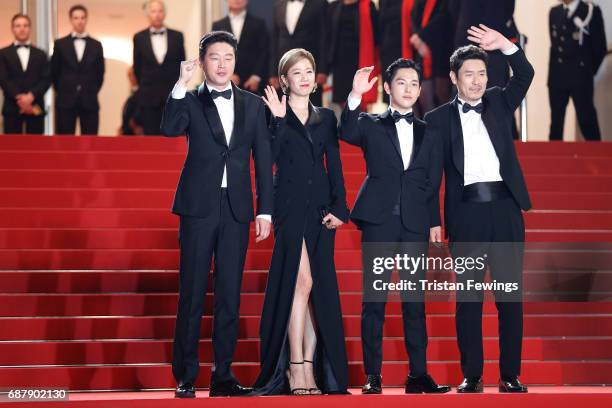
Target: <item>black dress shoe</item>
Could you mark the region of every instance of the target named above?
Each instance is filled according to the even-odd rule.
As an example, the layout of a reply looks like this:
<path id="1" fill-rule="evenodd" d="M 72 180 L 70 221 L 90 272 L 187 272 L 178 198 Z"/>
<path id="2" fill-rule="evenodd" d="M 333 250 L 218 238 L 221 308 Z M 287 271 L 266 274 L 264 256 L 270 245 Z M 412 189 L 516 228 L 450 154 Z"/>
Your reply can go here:
<path id="1" fill-rule="evenodd" d="M 482 377 L 467 377 L 469 378 L 464 378 L 463 382 L 457 387 L 457 393 L 483 393 L 483 386 Z"/>
<path id="2" fill-rule="evenodd" d="M 366 380 L 366 384 L 362 388 L 362 394 L 382 394 L 382 379 L 381 375 L 368 375 Z"/>
<path id="3" fill-rule="evenodd" d="M 451 386 L 445 386 L 437 385 L 433 378 L 429 374 L 425 374 L 417 377 L 408 376 L 405 385 L 405 393 L 409 394 L 430 393 L 446 393 L 451 390 Z"/>
<path id="4" fill-rule="evenodd" d="M 503 379 L 505 378 L 500 379 L 499 384 L 499 392 L 508 393 L 528 393 L 528 388 L 519 381 L 517 377 L 511 377 Z"/>
<path id="5" fill-rule="evenodd" d="M 186 383 L 184 384 L 179 384 L 176 389 L 175 392 L 175 397 L 178 398 L 195 398 L 195 389 L 192 383 Z"/>
<path id="6" fill-rule="evenodd" d="M 234 380 L 219 382 L 211 382 L 209 397 L 230 396 L 244 396 L 254 391 L 254 389 L 250 387 L 244 387 Z"/>

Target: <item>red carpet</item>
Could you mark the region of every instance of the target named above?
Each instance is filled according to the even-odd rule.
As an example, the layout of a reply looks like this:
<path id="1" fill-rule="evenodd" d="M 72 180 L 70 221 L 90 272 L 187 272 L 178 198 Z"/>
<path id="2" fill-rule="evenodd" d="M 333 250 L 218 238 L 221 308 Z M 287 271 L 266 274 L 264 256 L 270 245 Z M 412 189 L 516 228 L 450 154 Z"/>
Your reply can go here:
<path id="1" fill-rule="evenodd" d="M 184 139 L 144 138 L 16 137 L 0 137 L 0 386 L 5 387 L 64 387 L 74 390 L 114 390 L 167 389 L 174 386 L 169 365 L 177 294 L 177 218 L 168 212 L 186 149 Z M 545 242 L 612 242 L 612 143 L 530 143 L 517 145 L 535 208 L 525 215 L 528 241 Z M 612 385 L 612 303 L 583 302 L 579 303 L 526 303 L 525 310 L 524 364 L 521 379 L 529 385 Z M 312 399 L 278 397 L 248 400 L 250 405 L 267 407 L 352 404 L 360 407 L 414 405 L 425 408 L 456 402 L 477 407 L 529 404 L 565 406 L 610 406 L 610 387 L 532 387 L 528 395 L 499 395 L 493 391 L 473 396 L 403 396 L 398 389 L 385 389 L 385 396 L 319 397 Z M 247 258 L 241 305 L 240 336 L 235 358 L 235 372 L 243 383 L 250 383 L 258 373 L 258 328 L 272 241 L 251 245 Z M 351 386 L 359 386 L 363 380 L 359 319 L 361 295 L 359 232 L 350 224 L 337 233 L 336 259 L 349 358 Z M 453 303 L 428 303 L 429 369 L 438 382 L 455 385 L 461 380 L 455 336 Z M 151 407 L 192 406 L 208 404 L 209 400 L 175 401 L 169 392 L 71 394 L 71 401 L 48 406 L 103 407 Z M 403 346 L 399 303 L 389 303 L 385 328 L 383 376 L 385 386 L 399 386 L 407 374 L 407 358 Z M 498 372 L 497 318 L 494 304 L 486 304 L 483 331 L 485 335 L 485 383 L 496 384 Z M 363 161 L 358 150 L 342 145 L 342 154 L 350 205 L 353 201 L 363 176 Z M 202 327 L 200 388 L 208 385 L 212 353 L 210 341 L 211 319 L 208 312 Z M 577 260 L 584 268 L 599 269 L 598 290 L 611 292 L 610 265 L 598 257 L 586 256 Z M 541 260 L 526 255 L 526 279 L 535 284 L 546 284 L 546 277 L 539 273 Z M 217 406 L 239 406 L 242 399 L 215 399 Z M 207 296 L 207 313 L 212 302 Z M 580 280 L 580 273 L 568 278 Z"/>

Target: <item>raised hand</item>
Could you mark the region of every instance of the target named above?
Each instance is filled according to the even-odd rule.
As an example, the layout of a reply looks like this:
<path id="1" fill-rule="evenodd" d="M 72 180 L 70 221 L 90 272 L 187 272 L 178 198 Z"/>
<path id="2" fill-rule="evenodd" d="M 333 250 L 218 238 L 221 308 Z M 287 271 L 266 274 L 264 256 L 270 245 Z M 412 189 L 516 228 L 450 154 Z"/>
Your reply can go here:
<path id="1" fill-rule="evenodd" d="M 497 31 L 490 28 L 483 24 L 479 24 L 479 27 L 471 26 L 467 31 L 469 40 L 477 44 L 482 48 L 487 51 L 501 50 L 502 51 L 510 49 L 513 45 L 512 42 Z"/>
<path id="2" fill-rule="evenodd" d="M 374 85 L 378 79 L 378 77 L 375 77 L 370 80 L 369 77 L 375 67 L 371 66 L 369 67 L 365 67 L 357 70 L 354 76 L 353 83 L 352 94 L 356 97 L 360 97 L 364 94 L 371 90 Z"/>
<path id="3" fill-rule="evenodd" d="M 273 116 L 280 118 L 284 117 L 286 114 L 286 95 L 283 95 L 281 100 L 279 100 L 277 91 L 270 85 L 265 88 L 265 96 L 262 96 L 263 101 L 270 110 Z"/>
<path id="4" fill-rule="evenodd" d="M 182 61 L 180 65 L 180 74 L 178 82 L 186 87 L 191 79 L 192 79 L 193 75 L 197 69 L 198 65 L 198 59 L 194 59 L 192 60 Z"/>

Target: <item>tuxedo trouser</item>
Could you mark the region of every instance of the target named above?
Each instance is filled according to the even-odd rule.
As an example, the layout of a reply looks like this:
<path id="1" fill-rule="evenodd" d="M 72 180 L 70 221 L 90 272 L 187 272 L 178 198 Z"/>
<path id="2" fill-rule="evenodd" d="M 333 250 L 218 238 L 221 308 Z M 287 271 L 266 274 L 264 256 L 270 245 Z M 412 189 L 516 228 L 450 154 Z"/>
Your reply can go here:
<path id="1" fill-rule="evenodd" d="M 99 110 L 84 110 L 77 105 L 77 107 L 66 109 L 68 108 L 56 108 L 56 134 L 75 134 L 76 130 L 76 125 L 77 117 L 79 120 L 81 135 L 97 135 L 99 128 Z"/>
<path id="2" fill-rule="evenodd" d="M 491 272 L 491 279 L 500 282 L 519 282 L 522 286 L 522 276 L 524 241 L 524 222 L 520 208 L 512 197 L 486 202 L 461 202 L 453 214 L 453 224 L 450 233 L 450 247 L 453 257 L 485 257 Z M 478 377 L 482 375 L 484 366 L 482 324 L 483 303 L 481 294 L 474 295 L 473 290 L 469 296 L 458 292 L 456 306 L 456 330 L 461 359 L 461 368 L 465 377 Z M 499 323 L 500 374 L 502 378 L 518 376 L 520 372 L 523 329 L 523 312 L 522 301 L 517 301 L 516 294 L 511 301 L 505 294 L 496 292 L 495 297 Z M 461 274 L 456 274 L 457 281 L 466 284 L 468 280 L 483 282 L 486 269 L 467 271 Z"/>
<path id="3" fill-rule="evenodd" d="M 214 254 L 214 266 L 213 283 L 214 287 L 213 328 L 212 340 L 215 363 L 211 379 L 216 382 L 232 380 L 233 376 L 230 368 L 237 340 L 239 324 L 240 291 L 249 235 L 249 223 L 240 223 L 235 220 L 228 199 L 226 189 L 222 189 L 219 211 L 207 218 L 180 216 L 179 240 L 180 246 L 179 297 L 173 351 L 173 375 L 178 383 L 195 383 L 199 370 L 198 350 L 200 335 L 200 327 L 212 258 Z"/>
<path id="4" fill-rule="evenodd" d="M 427 253 L 427 235 L 415 233 L 404 228 L 399 215 L 392 215 L 382 224 L 362 223 L 360 227 L 362 231 L 362 246 L 370 243 L 385 243 L 385 249 L 373 251 L 367 251 L 362 248 L 363 265 L 372 265 L 372 259 L 365 259 L 370 256 L 395 256 L 396 253 L 415 252 L 412 256 L 418 256 L 422 253 Z M 426 373 L 426 352 L 428 340 L 426 326 L 425 308 L 422 293 L 411 293 L 406 295 L 402 292 L 402 296 L 415 296 L 410 299 L 402 297 L 401 305 L 403 318 L 404 341 L 409 359 L 410 376 L 419 376 Z M 383 298 L 376 301 L 370 301 L 366 299 L 362 302 L 361 323 L 361 332 L 364 366 L 366 375 L 380 375 L 382 364 L 383 328 L 385 318 L 386 298 L 386 293 L 382 293 Z M 410 272 L 399 270 L 400 279 L 420 280 L 424 278 L 424 270 L 417 271 L 415 275 L 409 276 Z M 390 282 L 391 271 L 386 271 L 375 279 L 381 279 L 385 282 Z M 364 276 L 364 287 L 369 284 L 368 277 Z M 402 242 L 407 243 L 408 250 L 402 249 Z M 363 274 L 371 274 L 372 270 L 364 269 Z M 389 252 L 384 255 L 380 252 Z M 386 245 L 396 243 L 397 245 Z"/>
<path id="5" fill-rule="evenodd" d="M 570 96 L 574 103 L 578 123 L 585 140 L 601 140 L 601 136 L 598 121 L 597 112 L 594 103 L 594 88 L 593 79 L 590 78 L 578 84 L 571 86 L 557 86 L 549 87 L 549 99 L 551 110 L 551 121 L 549 137 L 550 140 L 563 140 L 563 135 L 564 123 L 567 105 L 568 105 Z"/>
<path id="6" fill-rule="evenodd" d="M 4 123 L 4 133 L 7 134 L 44 134 L 44 115 L 35 116 L 29 115 L 15 114 L 17 115 L 3 115 Z M 24 123 L 25 125 L 25 133 L 24 130 Z"/>

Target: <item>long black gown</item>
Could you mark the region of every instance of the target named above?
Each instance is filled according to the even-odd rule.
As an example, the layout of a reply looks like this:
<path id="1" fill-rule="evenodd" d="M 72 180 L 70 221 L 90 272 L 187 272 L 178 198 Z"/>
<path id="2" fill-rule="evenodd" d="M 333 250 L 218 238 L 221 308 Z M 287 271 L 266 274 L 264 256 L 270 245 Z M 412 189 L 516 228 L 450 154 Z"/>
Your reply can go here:
<path id="1" fill-rule="evenodd" d="M 321 224 L 320 208 L 326 208 L 345 223 L 348 219 L 348 211 L 338 143 L 336 133 L 337 122 L 332 110 L 309 105 L 309 118 L 305 127 L 288 106 L 285 118 L 272 118 L 270 122 L 272 137 L 272 148 L 277 170 L 274 177 L 275 193 L 274 221 L 275 242 L 267 284 L 260 328 L 261 346 L 261 371 L 255 385 L 255 395 L 272 395 L 285 393 L 289 390 L 286 375 L 290 355 L 287 332 L 297 277 L 303 238 L 306 244 L 310 263 L 313 283 L 310 298 L 314 313 L 314 324 L 317 337 L 317 346 L 314 359 L 314 368 L 317 385 L 323 393 L 348 393 L 348 366 L 339 293 L 334 262 L 335 230 L 329 230 Z"/>

